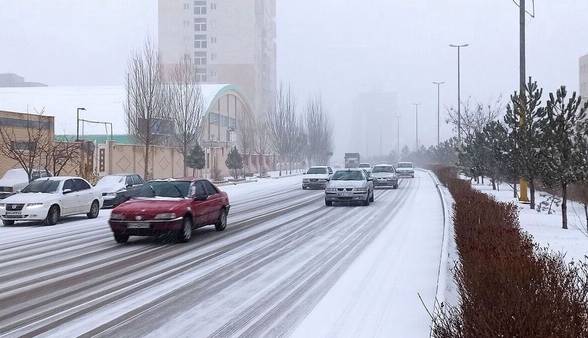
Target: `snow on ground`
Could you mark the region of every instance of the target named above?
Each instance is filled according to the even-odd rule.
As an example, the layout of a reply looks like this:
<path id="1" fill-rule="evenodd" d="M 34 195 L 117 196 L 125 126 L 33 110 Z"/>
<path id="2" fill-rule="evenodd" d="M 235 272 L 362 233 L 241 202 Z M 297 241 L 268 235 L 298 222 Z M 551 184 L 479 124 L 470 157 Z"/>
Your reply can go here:
<path id="1" fill-rule="evenodd" d="M 512 188 L 504 184 L 500 185 L 500 191 L 493 191 L 491 186 L 486 184 L 477 184 L 473 183 L 473 186 L 483 192 L 493 196 L 499 201 L 504 202 L 515 203 L 519 209 L 519 218 L 521 227 L 532 236 L 535 242 L 542 247 L 547 247 L 552 250 L 564 254 L 567 261 L 576 260 L 583 260 L 588 253 L 588 235 L 586 221 L 583 206 L 576 202 L 568 201 L 568 229 L 564 230 L 561 226 L 561 207 L 553 205 L 551 215 L 544 211 L 540 212 L 530 209 L 528 204 L 519 203 L 517 199 L 513 197 L 513 192 Z M 542 192 L 536 192 L 536 204 L 539 205 L 542 201 L 547 201 L 549 194 Z"/>
<path id="2" fill-rule="evenodd" d="M 430 319 L 425 308 L 419 299 L 420 294 L 429 310 L 432 311 L 435 297 L 443 235 L 443 210 L 434 182 L 425 172 L 418 172 L 414 189 L 405 192 L 411 195 L 408 202 L 389 218 L 385 228 L 368 248 L 358 256 L 349 268 L 303 322 L 294 333 L 293 337 L 425 337 L 429 335 Z"/>

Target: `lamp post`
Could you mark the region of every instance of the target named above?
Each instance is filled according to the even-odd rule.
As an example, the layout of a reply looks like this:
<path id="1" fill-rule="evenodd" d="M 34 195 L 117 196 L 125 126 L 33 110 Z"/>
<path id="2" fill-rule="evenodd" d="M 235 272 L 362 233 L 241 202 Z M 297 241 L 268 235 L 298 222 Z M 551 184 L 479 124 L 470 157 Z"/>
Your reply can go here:
<path id="1" fill-rule="evenodd" d="M 458 139 L 460 143 L 461 141 L 461 91 L 460 93 L 461 88 L 460 71 L 460 54 L 461 48 L 467 47 L 470 45 L 468 44 L 451 44 L 448 46 L 455 48 L 457 48 L 458 54 L 458 64 L 457 62 L 458 68 L 458 106 L 457 104 L 458 110 Z"/>
<path id="2" fill-rule="evenodd" d="M 433 82 L 437 87 L 437 146 L 439 146 L 440 142 L 440 86 L 446 82 Z"/>
<path id="3" fill-rule="evenodd" d="M 419 143 L 418 126 L 418 106 L 421 104 L 417 103 L 413 103 L 413 104 L 415 107 L 416 117 L 415 122 L 416 120 L 416 132 L 415 130 L 416 138 L 416 147 L 415 151 L 418 151 L 419 147 Z"/>
<path id="4" fill-rule="evenodd" d="M 76 141 L 80 141 L 79 135 L 79 131 L 80 115 L 79 117 L 80 111 L 86 111 L 86 108 L 80 107 L 78 107 L 77 110 L 76 121 L 77 125 L 76 130 Z"/>
<path id="5" fill-rule="evenodd" d="M 394 118 L 396 118 L 397 122 L 397 156 L 399 160 L 400 158 L 400 115 L 395 115 Z"/>

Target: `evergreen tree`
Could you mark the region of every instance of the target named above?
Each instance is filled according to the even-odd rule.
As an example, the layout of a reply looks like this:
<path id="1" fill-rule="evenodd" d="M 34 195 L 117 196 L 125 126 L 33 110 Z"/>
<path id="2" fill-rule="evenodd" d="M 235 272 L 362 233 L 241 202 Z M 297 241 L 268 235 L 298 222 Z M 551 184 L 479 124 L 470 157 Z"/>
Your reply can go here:
<path id="1" fill-rule="evenodd" d="M 582 164 L 580 161 L 581 155 L 576 143 L 578 132 L 583 132 L 580 127 L 585 119 L 588 103 L 581 107 L 581 98 L 576 96 L 575 91 L 568 100 L 567 89 L 563 85 L 555 94 L 551 93 L 546 108 L 546 116 L 542 131 L 544 136 L 545 148 L 543 181 L 550 187 L 560 187 L 562 195 L 562 228 L 567 230 L 567 191 L 568 185 L 578 180 L 582 173 Z"/>
<path id="2" fill-rule="evenodd" d="M 543 168 L 540 156 L 543 152 L 541 150 L 544 146 L 541 133 L 543 128 L 540 126 L 545 120 L 545 109 L 541 107 L 541 99 L 543 90 L 538 87 L 537 82 L 533 82 L 530 77 L 525 89 L 525 93 L 519 93 L 515 92 L 511 97 L 511 104 L 507 105 L 507 110 L 504 121 L 508 129 L 508 136 L 514 142 L 510 142 L 508 152 L 513 162 L 513 174 L 518 174 L 527 180 L 529 184 L 530 194 L 530 208 L 535 209 L 535 182 L 540 175 Z"/>
<path id="3" fill-rule="evenodd" d="M 196 169 L 200 170 L 204 168 L 206 164 L 205 153 L 201 146 L 196 142 L 190 151 L 185 161 L 187 166 L 188 167 L 193 169 L 193 176 Z"/>
<path id="4" fill-rule="evenodd" d="M 235 179 L 238 178 L 238 171 L 242 169 L 243 167 L 243 160 L 241 155 L 236 147 L 233 147 L 229 153 L 225 162 L 226 166 L 231 170 Z"/>

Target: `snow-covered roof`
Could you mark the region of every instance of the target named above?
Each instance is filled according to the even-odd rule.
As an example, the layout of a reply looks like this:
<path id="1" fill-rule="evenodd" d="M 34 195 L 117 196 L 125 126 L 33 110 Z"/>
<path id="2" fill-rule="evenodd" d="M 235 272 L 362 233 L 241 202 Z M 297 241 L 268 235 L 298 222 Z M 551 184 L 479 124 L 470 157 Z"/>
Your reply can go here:
<path id="1" fill-rule="evenodd" d="M 87 110 L 80 112 L 80 118 L 88 120 L 108 122 L 113 122 L 113 133 L 118 134 L 125 134 L 127 130 L 123 104 L 126 99 L 125 86 L 95 86 L 63 87 L 5 88 L 0 88 L 0 111 L 26 112 L 33 113 L 44 111 L 44 115 L 55 116 L 55 134 L 76 134 L 76 108 L 83 107 Z M 217 98 L 229 93 L 239 96 L 244 103 L 249 106 L 246 98 L 236 86 L 227 84 L 202 84 L 201 89 L 204 105 L 208 111 Z M 100 134 L 105 133 L 105 126 L 84 124 L 84 134 Z"/>

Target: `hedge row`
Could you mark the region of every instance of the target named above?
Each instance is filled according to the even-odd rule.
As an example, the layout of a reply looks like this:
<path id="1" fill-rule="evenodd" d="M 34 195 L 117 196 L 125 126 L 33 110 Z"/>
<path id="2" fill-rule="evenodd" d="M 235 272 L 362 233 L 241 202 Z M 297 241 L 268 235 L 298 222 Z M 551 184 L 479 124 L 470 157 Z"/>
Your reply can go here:
<path id="1" fill-rule="evenodd" d="M 516 205 L 498 202 L 491 197 L 472 188 L 468 182 L 457 178 L 455 168 L 438 167 L 433 169 L 441 181 L 450 191 L 455 201 L 454 214 L 455 239 L 459 258 L 454 270 L 454 277 L 461 302 L 454 306 L 444 306 L 438 309 L 433 325 L 433 337 L 588 337 L 588 286 L 586 264 L 566 264 L 562 257 L 536 247 L 531 238 L 520 230 Z"/>

